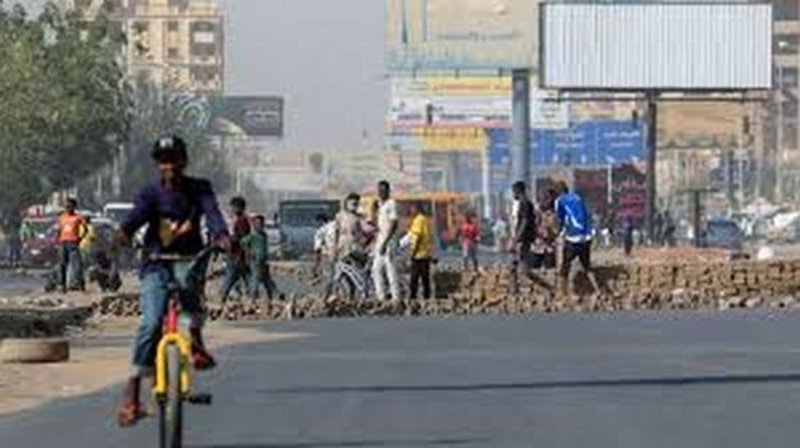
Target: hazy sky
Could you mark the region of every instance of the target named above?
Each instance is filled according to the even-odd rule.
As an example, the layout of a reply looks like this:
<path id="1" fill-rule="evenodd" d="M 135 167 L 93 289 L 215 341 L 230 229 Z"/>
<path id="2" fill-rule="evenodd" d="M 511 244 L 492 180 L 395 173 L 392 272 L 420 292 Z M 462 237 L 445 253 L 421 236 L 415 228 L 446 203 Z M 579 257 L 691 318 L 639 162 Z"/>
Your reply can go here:
<path id="1" fill-rule="evenodd" d="M 388 96 L 383 67 L 385 1 L 380 0 L 222 0 L 227 14 L 226 43 L 227 89 L 230 94 L 277 94 L 286 98 L 286 144 L 291 147 L 354 147 L 362 144 L 362 131 L 366 131 L 372 147 L 382 144 L 385 103 Z"/>
<path id="2" fill-rule="evenodd" d="M 286 146 L 293 148 L 349 148 L 362 146 L 362 136 L 365 130 L 372 148 L 382 144 L 385 103 L 388 96 L 383 67 L 385 0 L 219 0 L 226 13 L 226 86 L 228 94 L 259 94 L 284 96 L 286 100 Z M 41 5 L 45 0 L 21 0 L 26 6 Z"/>

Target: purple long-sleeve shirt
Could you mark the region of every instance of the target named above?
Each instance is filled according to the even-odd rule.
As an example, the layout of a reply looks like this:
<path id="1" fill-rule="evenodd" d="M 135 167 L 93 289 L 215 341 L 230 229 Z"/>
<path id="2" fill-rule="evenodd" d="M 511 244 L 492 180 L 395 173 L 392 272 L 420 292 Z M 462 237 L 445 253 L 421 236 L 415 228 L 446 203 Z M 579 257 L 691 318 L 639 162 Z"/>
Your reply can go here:
<path id="1" fill-rule="evenodd" d="M 228 235 L 227 227 L 218 205 L 211 183 L 203 179 L 187 177 L 182 179 L 175 189 L 168 189 L 158 181 L 142 189 L 137 196 L 132 210 L 120 228 L 130 239 L 141 226 L 147 225 L 144 241 L 144 254 L 164 254 L 193 255 L 201 251 L 204 245 L 202 235 L 201 218 L 205 216 L 205 223 L 210 236 L 215 240 Z M 187 222 L 191 224 L 184 227 L 184 232 L 162 232 L 172 226 L 178 227 Z M 143 274 L 155 266 L 145 258 L 142 267 Z"/>

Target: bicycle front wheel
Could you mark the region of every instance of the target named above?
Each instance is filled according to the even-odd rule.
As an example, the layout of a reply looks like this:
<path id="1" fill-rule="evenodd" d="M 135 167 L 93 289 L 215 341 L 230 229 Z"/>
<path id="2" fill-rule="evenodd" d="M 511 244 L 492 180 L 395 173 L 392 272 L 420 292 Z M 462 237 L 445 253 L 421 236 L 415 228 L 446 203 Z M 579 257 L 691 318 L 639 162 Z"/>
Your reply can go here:
<path id="1" fill-rule="evenodd" d="M 181 382 L 182 358 L 179 347 L 175 344 L 171 344 L 166 348 L 167 390 L 166 395 L 161 402 L 161 448 L 180 448 L 182 444 L 183 416 L 182 410 L 183 400 L 181 388 Z"/>

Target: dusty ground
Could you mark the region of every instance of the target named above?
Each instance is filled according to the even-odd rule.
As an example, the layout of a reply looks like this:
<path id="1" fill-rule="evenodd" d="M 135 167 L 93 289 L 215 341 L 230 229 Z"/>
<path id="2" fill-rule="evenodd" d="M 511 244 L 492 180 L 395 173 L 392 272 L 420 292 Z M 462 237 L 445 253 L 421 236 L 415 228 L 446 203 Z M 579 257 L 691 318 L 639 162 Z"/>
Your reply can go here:
<path id="1" fill-rule="evenodd" d="M 50 400 L 90 394 L 125 380 L 130 370 L 130 342 L 136 323 L 136 319 L 113 319 L 95 323 L 85 332 L 73 340 L 70 361 L 66 363 L 25 365 L 15 364 L 0 364 L 0 415 L 7 414 L 38 406 Z M 215 348 L 236 344 L 277 341 L 310 336 L 305 334 L 272 333 L 220 324 L 212 324 L 206 329 L 210 347 Z"/>

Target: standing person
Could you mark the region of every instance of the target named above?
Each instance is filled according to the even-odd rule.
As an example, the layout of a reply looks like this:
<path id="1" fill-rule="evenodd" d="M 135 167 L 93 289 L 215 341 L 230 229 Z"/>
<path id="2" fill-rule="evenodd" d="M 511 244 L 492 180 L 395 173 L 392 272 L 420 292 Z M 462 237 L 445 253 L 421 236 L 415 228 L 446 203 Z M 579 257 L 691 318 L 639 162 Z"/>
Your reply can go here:
<path id="1" fill-rule="evenodd" d="M 59 215 L 57 227 L 57 242 L 59 246 L 60 257 L 60 263 L 59 265 L 61 288 L 62 293 L 66 293 L 68 284 L 68 276 L 70 281 L 69 288 L 84 290 L 85 286 L 83 278 L 83 262 L 79 248 L 83 236 L 85 231 L 85 219 L 76 213 L 77 205 L 77 200 L 73 198 L 68 198 L 66 202 L 64 211 Z"/>
<path id="2" fill-rule="evenodd" d="M 479 272 L 479 266 L 477 254 L 478 244 L 480 237 L 480 229 L 477 222 L 476 217 L 474 212 L 470 211 L 465 214 L 465 219 L 460 229 L 463 263 L 465 272 L 471 264 L 475 272 Z"/>
<path id="3" fill-rule="evenodd" d="M 251 232 L 245 237 L 241 241 L 242 248 L 246 255 L 248 265 L 250 270 L 249 281 L 249 292 L 251 299 L 255 300 L 259 299 L 259 295 L 262 285 L 271 301 L 276 291 L 276 287 L 271 276 L 268 252 L 268 239 L 265 229 L 265 219 L 263 215 L 258 215 L 253 218 Z"/>
<path id="4" fill-rule="evenodd" d="M 324 263 L 333 250 L 330 246 L 334 223 L 326 213 L 321 213 L 316 216 L 315 220 L 317 227 L 314 236 L 314 251 L 315 257 L 312 269 L 312 273 L 314 277 L 319 277 Z"/>
<path id="5" fill-rule="evenodd" d="M 675 236 L 676 230 L 676 226 L 675 221 L 668 210 L 664 212 L 664 240 L 665 244 L 669 247 L 674 247 L 676 244 Z"/>
<path id="6" fill-rule="evenodd" d="M 314 278 L 318 279 L 324 276 L 325 280 L 324 292 L 326 300 L 331 296 L 335 274 L 335 249 L 336 227 L 335 220 L 331 219 L 327 214 L 322 213 L 317 215 L 316 220 L 318 227 L 315 233 L 314 240 L 315 261 L 312 269 Z"/>
<path id="7" fill-rule="evenodd" d="M 508 250 L 508 245 L 509 227 L 508 223 L 503 215 L 499 215 L 492 228 L 495 246 L 495 250 L 498 254 Z"/>
<path id="8" fill-rule="evenodd" d="M 572 262 L 577 258 L 588 277 L 596 294 L 600 290 L 591 266 L 591 249 L 593 234 L 592 220 L 589 212 L 582 197 L 575 192 L 571 192 L 564 181 L 558 181 L 557 186 L 559 196 L 556 202 L 556 214 L 564 234 L 564 245 L 560 277 L 561 290 L 563 294 L 569 294 L 569 276 Z"/>
<path id="9" fill-rule="evenodd" d="M 145 415 L 140 400 L 141 379 L 153 373 L 157 348 L 161 334 L 162 322 L 167 310 L 169 284 L 172 278 L 170 263 L 159 260 L 155 257 L 174 255 L 185 257 L 195 256 L 203 250 L 201 218 L 204 217 L 213 242 L 222 248 L 229 248 L 230 244 L 227 227 L 218 207 L 212 185 L 209 181 L 184 175 L 188 162 L 186 143 L 179 137 L 161 138 L 154 146 L 151 154 L 160 178 L 141 190 L 136 197 L 133 209 L 122 224 L 114 246 L 114 252 L 129 244 L 140 228 L 146 227 L 143 250 L 144 254 L 140 275 L 141 289 L 139 304 L 142 313 L 133 348 L 133 372 L 126 385 L 117 417 L 119 426 L 131 426 Z M 182 297 L 182 311 L 191 315 L 189 330 L 191 338 L 191 357 L 194 368 L 200 370 L 212 369 L 216 364 L 213 357 L 207 352 L 202 336 L 202 313 L 200 301 L 204 282 L 191 278 Z"/>
<path id="10" fill-rule="evenodd" d="M 555 203 L 557 195 L 555 188 L 549 188 L 546 192 L 536 218 L 536 234 L 532 248 L 533 256 L 532 264 L 534 269 L 544 269 L 546 270 L 555 269 L 557 264 L 556 258 L 556 248 L 559 230 L 558 222 L 555 213 Z"/>
<path id="11" fill-rule="evenodd" d="M 79 247 L 82 256 L 86 266 L 93 265 L 94 263 L 94 253 L 97 241 L 97 237 L 95 227 L 90 217 L 88 215 L 85 219 L 84 229 Z"/>
<path id="12" fill-rule="evenodd" d="M 11 268 L 21 265 L 22 261 L 22 248 L 23 244 L 22 233 L 22 217 L 16 213 L 12 213 L 8 218 L 5 224 L 8 230 L 7 239 L 7 251 L 8 262 Z"/>
<path id="13" fill-rule="evenodd" d="M 395 261 L 395 237 L 398 231 L 399 219 L 396 201 L 391 198 L 391 188 L 389 183 L 384 180 L 378 183 L 378 192 L 379 198 L 377 214 L 377 234 L 374 245 L 372 273 L 377 299 L 382 301 L 386 299 L 386 280 L 388 280 L 390 293 L 393 300 L 401 300 L 399 282 Z"/>
<path id="14" fill-rule="evenodd" d="M 435 244 L 432 226 L 430 220 L 423 211 L 423 205 L 420 203 L 413 203 L 410 210 L 412 218 L 409 228 L 408 235 L 410 243 L 409 255 L 411 259 L 410 299 L 417 299 L 418 295 L 418 290 L 421 282 L 424 299 L 430 299 L 432 295 L 431 280 L 431 264 L 433 263 L 435 252 Z"/>
<path id="15" fill-rule="evenodd" d="M 336 216 L 334 223 L 334 244 L 333 250 L 334 258 L 338 261 L 356 261 L 362 263 L 366 260 L 365 246 L 366 236 L 363 216 L 359 213 L 360 197 L 357 193 L 350 193 L 345 200 L 345 207 Z"/>
<path id="16" fill-rule="evenodd" d="M 531 266 L 530 251 L 536 235 L 536 229 L 535 208 L 528 196 L 526 183 L 521 180 L 513 184 L 512 189 L 515 202 L 512 232 L 512 251 L 514 255 L 512 263 L 512 292 L 516 295 L 520 294 L 519 271 L 523 270 L 527 277 Z"/>
<path id="17" fill-rule="evenodd" d="M 226 302 L 234 288 L 242 281 L 246 282 L 248 274 L 247 260 L 241 245 L 241 240 L 251 233 L 249 220 L 246 214 L 246 202 L 244 198 L 238 196 L 231 199 L 229 203 L 232 215 L 231 234 L 231 249 L 226 262 L 225 273 L 223 282 L 220 293 L 222 301 Z"/>
<path id="18" fill-rule="evenodd" d="M 633 219 L 629 214 L 625 218 L 623 234 L 623 240 L 624 254 L 630 258 L 634 244 L 634 236 L 635 228 L 634 224 Z"/>

